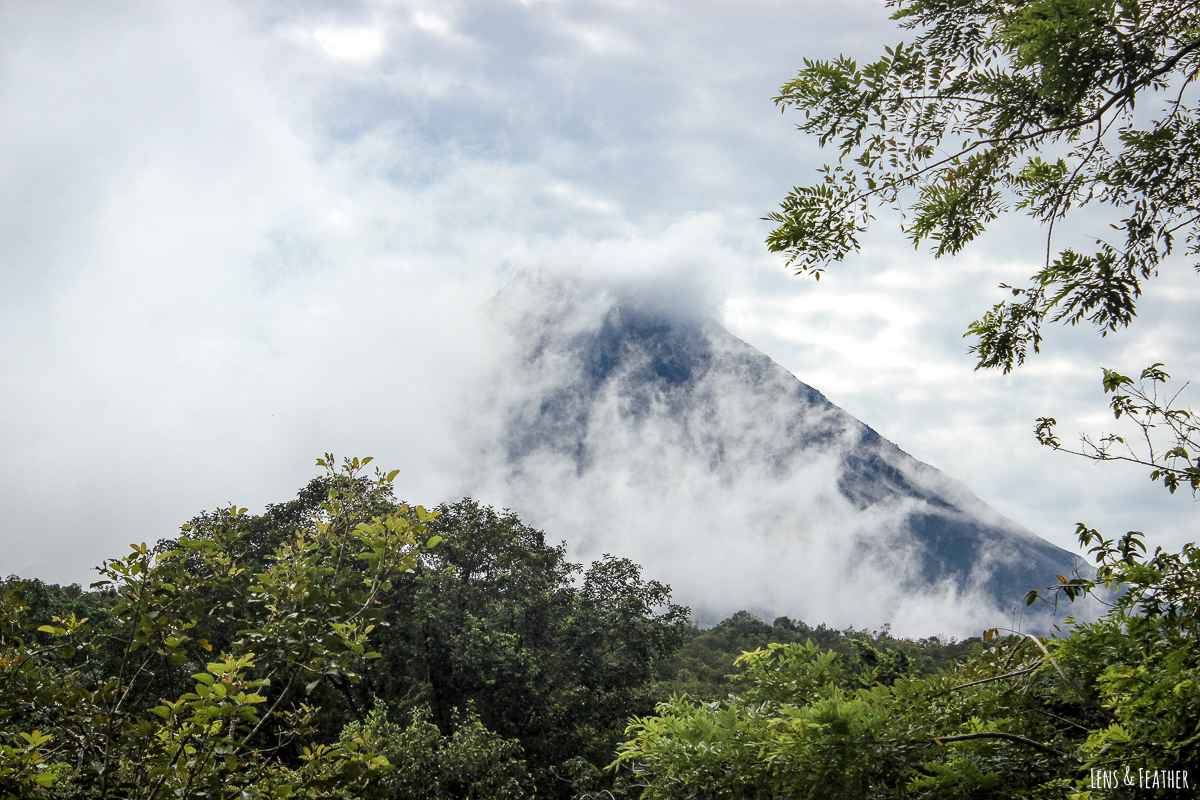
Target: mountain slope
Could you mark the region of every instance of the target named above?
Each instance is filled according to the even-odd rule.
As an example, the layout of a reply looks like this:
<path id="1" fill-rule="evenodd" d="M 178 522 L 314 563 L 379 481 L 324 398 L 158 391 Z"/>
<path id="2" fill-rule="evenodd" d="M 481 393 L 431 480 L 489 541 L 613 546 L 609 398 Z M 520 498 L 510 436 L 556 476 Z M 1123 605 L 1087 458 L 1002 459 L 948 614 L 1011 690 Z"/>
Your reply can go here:
<path id="1" fill-rule="evenodd" d="M 502 436 L 481 449 L 482 463 L 490 464 L 492 489 L 514 499 L 513 506 L 553 533 L 563 532 L 580 557 L 607 551 L 636 557 L 654 577 L 666 575 L 683 601 L 712 616 L 747 606 L 818 621 L 909 626 L 932 617 L 966 630 L 1001 613 L 1006 620 L 1025 592 L 1075 572 L 1076 558 L 997 514 L 959 483 L 918 461 L 704 315 L 674 311 L 671 301 L 546 273 L 524 272 L 492 301 L 489 311 L 508 340 L 508 349 L 490 383 L 489 401 Z M 726 571 L 700 561 L 705 551 L 727 562 Z M 701 567 L 699 575 L 686 573 L 686 563 Z"/>

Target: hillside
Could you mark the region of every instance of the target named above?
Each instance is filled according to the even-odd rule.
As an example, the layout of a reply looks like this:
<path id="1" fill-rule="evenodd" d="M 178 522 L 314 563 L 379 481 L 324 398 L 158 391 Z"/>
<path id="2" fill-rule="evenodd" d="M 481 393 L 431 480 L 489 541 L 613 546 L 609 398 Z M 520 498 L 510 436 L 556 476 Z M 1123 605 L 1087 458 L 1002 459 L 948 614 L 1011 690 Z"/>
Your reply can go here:
<path id="1" fill-rule="evenodd" d="M 715 621 L 741 608 L 827 620 L 833 625 L 894 625 L 902 631 L 927 634 L 933 629 L 969 636 L 996 618 L 1009 619 L 1027 590 L 1047 585 L 1079 568 L 1076 557 L 995 512 L 960 483 L 909 455 L 709 317 L 642 290 L 564 278 L 554 273 L 524 271 L 487 306 L 508 349 L 486 381 L 483 419 L 501 434 L 479 438 L 475 493 L 498 497 L 541 527 L 565 537 L 576 557 L 590 558 L 605 552 L 624 552 L 662 576 L 702 619 Z"/>

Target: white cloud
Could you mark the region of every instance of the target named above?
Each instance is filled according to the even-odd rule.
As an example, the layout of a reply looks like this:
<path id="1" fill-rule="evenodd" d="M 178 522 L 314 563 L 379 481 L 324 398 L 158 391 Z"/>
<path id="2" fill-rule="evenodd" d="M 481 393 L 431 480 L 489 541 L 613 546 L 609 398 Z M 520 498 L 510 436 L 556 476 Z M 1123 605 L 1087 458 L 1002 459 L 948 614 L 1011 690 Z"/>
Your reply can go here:
<path id="1" fill-rule="evenodd" d="M 425 10 L 418 10 L 413 15 L 413 23 L 421 30 L 441 36 L 448 36 L 453 32 L 449 22 L 441 16 Z"/>
<path id="2" fill-rule="evenodd" d="M 695 291 L 675 299 L 719 312 L 731 329 L 912 453 L 961 479 L 1008 516 L 1065 545 L 1076 517 L 1116 529 L 1139 526 L 1168 544 L 1196 537 L 1190 500 L 1165 497 L 1138 472 L 1097 468 L 1039 450 L 1029 431 L 1035 416 L 1053 413 L 1064 431 L 1086 427 L 1104 406 L 1097 386 L 1100 363 L 1129 370 L 1164 360 L 1180 375 L 1199 374 L 1193 335 L 1200 295 L 1192 272 L 1168 272 L 1147 295 L 1138 327 L 1102 343 L 1089 331 L 1054 332 L 1041 359 L 1014 376 L 973 374 L 960 333 L 997 296 L 996 282 L 1026 277 L 1036 260 L 1019 235 L 1002 230 L 967 258 L 934 263 L 878 224 L 867 252 L 817 283 L 789 276 L 761 244 L 768 227 L 760 219 L 821 157 L 769 100 L 805 56 L 870 55 L 897 38 L 878 3 L 494 3 L 466 4 L 11 3 L 0 8 L 0 324 L 0 571 L 85 580 L 84 568 L 134 541 L 159 539 L 198 510 L 233 500 L 253 508 L 289 497 L 307 478 L 318 453 L 369 455 L 403 468 L 409 498 L 436 503 L 451 484 L 432 464 L 452 430 L 458 380 L 487 364 L 463 311 L 483 302 L 523 265 L 572 262 L 585 269 L 689 276 Z"/>
<path id="3" fill-rule="evenodd" d="M 361 27 L 329 27 L 315 29 L 310 36 L 319 45 L 323 52 L 332 58 L 346 61 L 363 62 L 374 60 L 383 54 L 386 40 L 385 32 L 381 27 L 365 26 Z"/>

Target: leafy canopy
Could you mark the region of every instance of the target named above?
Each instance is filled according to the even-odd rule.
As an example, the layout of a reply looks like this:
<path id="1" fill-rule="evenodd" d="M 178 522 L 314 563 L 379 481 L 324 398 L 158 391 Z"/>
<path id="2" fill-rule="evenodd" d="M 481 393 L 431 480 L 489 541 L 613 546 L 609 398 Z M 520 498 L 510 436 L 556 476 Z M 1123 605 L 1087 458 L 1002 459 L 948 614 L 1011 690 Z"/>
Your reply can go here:
<path id="1" fill-rule="evenodd" d="M 369 460 L 347 459 L 341 467 L 328 455 L 317 463 L 328 471 L 328 491 L 305 525 L 295 528 L 260 560 L 249 559 L 243 509 L 232 507 L 206 517 L 204 526 L 186 526 L 182 536 L 157 548 L 135 543 L 127 557 L 105 561 L 95 593 L 72 592 L 76 607 L 98 612 L 88 618 L 66 609 L 36 628 L 18 585 L 0 594 L 0 797 L 45 798 L 290 798 L 356 795 L 389 766 L 386 757 L 371 751 L 362 737 L 348 736 L 330 744 L 315 741 L 319 710 L 310 703 L 328 682 L 358 682 L 375 653 L 368 639 L 384 615 L 378 598 L 440 538 L 428 534 L 427 523 L 437 516 L 420 507 L 392 506 L 380 513 L 367 513 L 397 473 L 360 476 Z"/>
<path id="2" fill-rule="evenodd" d="M 585 569 L 513 515 L 466 500 L 431 511 L 393 501 L 392 473 L 363 474 L 370 459 L 348 459 L 340 466 L 328 455 L 317 463 L 326 469 L 289 502 L 269 505 L 260 516 L 235 507 L 197 514 L 174 539 L 133 546 L 127 557 L 106 561 L 91 591 L 11 577 L 0 582 L 0 798 L 166 798 L 396 798 L 573 798 L 581 795 L 622 796 L 621 777 L 605 772 L 629 718 L 653 712 L 659 671 L 688 634 L 688 609 L 671 603 L 669 586 L 641 578 L 639 566 L 608 555 Z"/>
<path id="3" fill-rule="evenodd" d="M 929 241 L 936 256 L 957 253 L 1003 213 L 1023 210 L 1046 228 L 1046 262 L 1025 286 L 1002 286 L 1012 294 L 968 328 L 979 366 L 1010 370 L 1040 348 L 1043 321 L 1091 322 L 1104 334 L 1130 324 L 1144 284 L 1179 245 L 1194 262 L 1200 254 L 1200 118 L 1191 83 L 1200 69 L 1200 6 L 1193 2 L 1141 2 L 1130 0 L 890 0 L 901 26 L 919 32 L 915 41 L 888 48 L 883 58 L 863 66 L 844 56 L 831 61 L 806 59 L 798 76 L 783 87 L 775 103 L 804 113 L 800 130 L 839 150 L 839 163 L 824 167 L 817 185 L 795 188 L 768 219 L 778 224 L 767 239 L 770 250 L 787 254 L 789 266 L 818 277 L 826 266 L 856 250 L 878 204 L 891 205 L 905 214 L 904 230 L 916 246 Z M 1088 251 L 1054 244 L 1055 223 L 1088 204 L 1111 213 L 1113 239 L 1097 239 Z"/>
<path id="4" fill-rule="evenodd" d="M 1094 623 L 1072 625 L 1065 636 L 1050 639 L 988 631 L 985 642 L 952 668 L 921 676 L 908 669 L 885 683 L 874 669 L 849 682 L 845 658 L 811 643 L 775 643 L 740 657 L 734 693 L 716 702 L 698 702 L 681 694 L 658 706 L 657 714 L 633 720 L 616 764 L 631 770 L 645 789 L 642 800 L 798 798 L 1013 798 L 1079 800 L 1090 797 L 1182 796 L 1184 772 L 1191 789 L 1200 773 L 1200 550 L 1189 543 L 1178 554 L 1159 550 L 1148 556 L 1137 532 L 1112 541 L 1081 527 L 1080 539 L 1100 561 L 1097 579 L 1056 587 L 1067 595 L 1120 585 L 1124 588 L 1109 611 Z M 1143 784 L 1136 792 L 1124 778 Z"/>

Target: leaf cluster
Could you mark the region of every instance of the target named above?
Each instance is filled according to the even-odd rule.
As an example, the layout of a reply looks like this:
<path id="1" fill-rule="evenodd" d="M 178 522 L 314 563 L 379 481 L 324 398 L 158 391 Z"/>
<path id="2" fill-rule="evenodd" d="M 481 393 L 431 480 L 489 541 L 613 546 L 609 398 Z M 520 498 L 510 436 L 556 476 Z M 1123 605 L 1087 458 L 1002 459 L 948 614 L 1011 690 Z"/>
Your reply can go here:
<path id="1" fill-rule="evenodd" d="M 344 684 L 346 713 L 354 717 L 375 700 L 386 705 L 393 716 L 423 714 L 447 736 L 467 708 L 495 736 L 519 743 L 540 797 L 574 797 L 581 781 L 596 790 L 612 791 L 612 780 L 600 771 L 610 760 L 630 716 L 651 712 L 658 698 L 653 689 L 662 667 L 688 634 L 688 610 L 671 602 L 669 586 L 642 578 L 639 567 L 628 560 L 607 556 L 585 568 L 567 560 L 564 546 L 548 544 L 544 533 L 521 523 L 517 516 L 467 500 L 441 506 L 429 529 L 443 538 L 441 544 L 382 596 L 385 618 L 374 640 L 382 657 L 368 666 L 361 685 Z"/>
<path id="2" fill-rule="evenodd" d="M 1023 211 L 1046 229 L 1046 263 L 1024 286 L 1002 286 L 1012 294 L 969 327 L 979 367 L 999 367 L 1007 372 L 1040 347 L 1044 320 L 1094 324 L 1104 334 L 1130 324 L 1145 282 L 1178 247 L 1195 263 L 1200 251 L 1200 182 L 1196 173 L 1200 148 L 1200 118 L 1190 86 L 1200 69 L 1200 6 L 1174 0 L 892 0 L 895 20 L 917 34 L 914 41 L 887 48 L 884 56 L 864 66 L 845 56 L 832 60 L 806 60 L 797 77 L 782 87 L 776 104 L 803 113 L 799 129 L 838 151 L 838 163 L 825 166 L 817 184 L 794 188 L 768 220 L 776 224 L 767 241 L 771 251 L 784 253 L 796 271 L 816 274 L 855 251 L 879 204 L 904 212 L 904 230 L 915 246 L 929 242 L 936 256 L 958 253 L 1003 213 Z M 1112 215 L 1113 241 L 1098 237 L 1090 254 L 1074 244 L 1055 251 L 1054 226 L 1074 210 L 1094 204 Z M 1149 97 L 1162 100 L 1148 111 Z"/>
<path id="3" fill-rule="evenodd" d="M 802 644 L 810 641 L 823 650 L 837 653 L 843 666 L 843 689 L 879 682 L 889 686 L 899 677 L 909 675 L 927 675 L 950 666 L 983 642 L 977 637 L 960 641 L 936 636 L 913 640 L 892 637 L 886 624 L 882 630 L 835 629 L 823 624 L 811 627 L 802 621 L 779 616 L 769 625 L 749 611 L 740 611 L 709 628 L 692 627 L 686 642 L 661 668 L 662 679 L 656 687 L 661 695 L 684 694 L 703 701 L 722 700 L 730 694 L 743 667 L 738 664 L 738 656 L 776 644 Z"/>
<path id="4" fill-rule="evenodd" d="M 1097 461 L 1122 461 L 1149 467 L 1151 481 L 1160 481 L 1172 495 L 1181 487 L 1190 488 L 1194 498 L 1200 493 L 1200 419 L 1191 409 L 1180 404 L 1179 399 L 1187 384 L 1174 391 L 1166 391 L 1166 384 L 1170 377 L 1159 362 L 1141 371 L 1138 381 L 1110 369 L 1103 370 L 1103 386 L 1106 394 L 1111 394 L 1110 407 L 1116 421 L 1124 420 L 1133 430 L 1132 434 L 1107 433 L 1095 438 L 1081 433 L 1079 447 L 1075 449 L 1064 446 L 1054 430 L 1058 420 L 1051 417 L 1038 418 L 1034 432 L 1042 445 Z"/>

